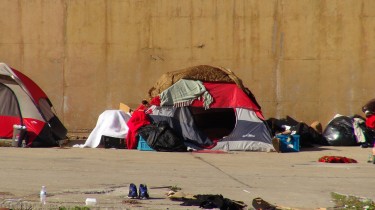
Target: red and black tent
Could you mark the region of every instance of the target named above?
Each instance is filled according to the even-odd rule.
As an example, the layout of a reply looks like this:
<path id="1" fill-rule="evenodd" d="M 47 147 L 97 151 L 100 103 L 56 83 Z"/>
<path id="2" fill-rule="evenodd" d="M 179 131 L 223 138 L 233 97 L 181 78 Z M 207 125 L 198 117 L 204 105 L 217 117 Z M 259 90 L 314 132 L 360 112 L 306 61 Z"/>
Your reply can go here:
<path id="1" fill-rule="evenodd" d="M 30 147 L 37 147 L 54 146 L 58 145 L 58 141 L 66 138 L 67 130 L 53 111 L 51 102 L 43 90 L 38 85 L 25 75 L 1 62 L 0 65 L 0 139 L 8 139 L 13 137 L 13 125 L 21 125 L 26 127 L 26 144 Z"/>

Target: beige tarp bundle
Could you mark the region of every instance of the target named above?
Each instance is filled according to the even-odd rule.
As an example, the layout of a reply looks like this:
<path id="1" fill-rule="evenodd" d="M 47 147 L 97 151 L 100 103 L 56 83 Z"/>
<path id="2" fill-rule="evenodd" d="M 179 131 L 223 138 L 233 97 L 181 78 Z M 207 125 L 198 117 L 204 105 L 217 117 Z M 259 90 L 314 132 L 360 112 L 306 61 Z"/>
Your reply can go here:
<path id="1" fill-rule="evenodd" d="M 205 82 L 218 82 L 235 83 L 243 90 L 248 94 L 251 94 L 248 89 L 244 87 L 241 80 L 231 71 L 227 69 L 221 67 L 217 67 L 206 65 L 198 65 L 200 66 L 195 66 L 188 68 L 176 71 L 168 72 L 164 74 L 160 77 L 156 83 L 149 91 L 149 95 L 150 99 L 158 95 L 173 84 L 181 79 L 198 80 Z"/>

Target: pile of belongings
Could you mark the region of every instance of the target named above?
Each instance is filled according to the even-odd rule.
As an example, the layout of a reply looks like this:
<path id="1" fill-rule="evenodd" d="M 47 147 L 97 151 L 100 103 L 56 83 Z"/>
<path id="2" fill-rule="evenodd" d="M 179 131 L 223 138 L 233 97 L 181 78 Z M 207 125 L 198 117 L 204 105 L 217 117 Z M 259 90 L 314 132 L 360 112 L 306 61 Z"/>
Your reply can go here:
<path id="1" fill-rule="evenodd" d="M 363 147 L 368 147 L 373 144 L 373 140 L 375 136 L 375 132 L 368 127 L 364 118 L 358 115 L 347 116 L 336 114 L 323 130 L 321 125 L 317 120 L 310 125 L 303 122 L 299 122 L 288 116 L 284 119 L 279 119 L 271 118 L 266 121 L 271 129 L 272 135 L 283 134 L 288 134 L 292 135 L 295 134 L 300 135 L 300 144 L 301 148 L 313 147 L 314 145 L 329 146 L 356 146 L 360 145 Z"/>
<path id="2" fill-rule="evenodd" d="M 374 136 L 374 132 L 366 126 L 364 118 L 358 115 L 350 116 L 346 116 L 337 114 L 328 124 L 324 130 L 323 135 L 327 140 L 328 144 L 332 146 L 356 146 L 361 145 L 365 147 L 372 145 L 373 140 Z"/>
<path id="3" fill-rule="evenodd" d="M 245 87 L 240 79 L 231 71 L 224 68 L 205 65 L 200 65 L 181 70 L 169 72 L 161 76 L 149 91 L 149 96 L 133 113 L 127 124 L 129 128 L 126 140 L 128 149 L 136 149 L 140 138 L 144 139 L 150 147 L 156 151 L 180 151 L 193 149 L 192 151 L 206 150 L 217 151 L 261 151 L 268 152 L 274 150 L 271 136 L 260 107 L 251 91 Z"/>
<path id="4" fill-rule="evenodd" d="M 315 145 L 320 145 L 325 146 L 329 145 L 326 139 L 322 134 L 322 128 L 321 124 L 317 121 L 312 123 L 310 126 L 303 122 L 299 122 L 291 117 L 286 115 L 286 118 L 279 119 L 271 118 L 267 119 L 267 123 L 271 130 L 272 135 L 275 136 L 279 134 L 294 135 L 299 135 L 300 137 L 299 139 L 301 148 L 305 148 L 312 147 Z"/>

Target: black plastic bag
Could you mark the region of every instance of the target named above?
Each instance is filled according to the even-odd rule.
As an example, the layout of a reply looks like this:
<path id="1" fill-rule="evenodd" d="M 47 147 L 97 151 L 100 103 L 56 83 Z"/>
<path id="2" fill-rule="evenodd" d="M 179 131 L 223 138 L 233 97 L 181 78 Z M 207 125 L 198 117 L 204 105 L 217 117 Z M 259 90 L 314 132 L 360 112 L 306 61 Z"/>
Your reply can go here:
<path id="1" fill-rule="evenodd" d="M 177 136 L 174 132 L 172 128 L 168 125 L 168 123 L 164 121 L 161 121 L 156 123 L 144 126 L 138 129 L 138 135 L 142 136 L 142 138 L 146 140 L 148 145 L 153 149 L 157 151 L 166 152 L 182 152 L 187 151 L 187 149 L 182 139 Z"/>
<path id="2" fill-rule="evenodd" d="M 338 116 L 331 120 L 323 132 L 323 135 L 326 139 L 329 145 L 334 146 L 353 146 L 358 145 L 354 131 L 353 124 L 353 119 L 347 116 Z"/>
<path id="3" fill-rule="evenodd" d="M 197 194 L 199 195 L 194 195 L 194 199 L 183 198 L 184 202 L 179 205 L 184 206 L 199 206 L 200 208 L 207 209 L 215 209 L 219 208 L 221 210 L 241 210 L 248 206 L 241 201 L 237 201 L 226 198 L 225 199 L 222 195 L 206 194 Z"/>

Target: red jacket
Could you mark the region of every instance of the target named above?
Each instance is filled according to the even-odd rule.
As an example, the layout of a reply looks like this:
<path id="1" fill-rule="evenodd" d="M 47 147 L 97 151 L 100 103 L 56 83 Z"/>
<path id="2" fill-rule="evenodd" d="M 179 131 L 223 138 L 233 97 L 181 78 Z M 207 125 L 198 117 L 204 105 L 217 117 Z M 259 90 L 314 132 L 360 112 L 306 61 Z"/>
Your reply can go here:
<path id="1" fill-rule="evenodd" d="M 128 128 L 129 128 L 126 140 L 128 150 L 129 149 L 135 149 L 137 148 L 138 140 L 136 137 L 137 133 L 137 130 L 141 127 L 150 124 L 150 122 L 147 115 L 142 111 L 139 109 L 137 109 L 137 110 L 133 112 L 131 117 L 127 123 Z"/>

